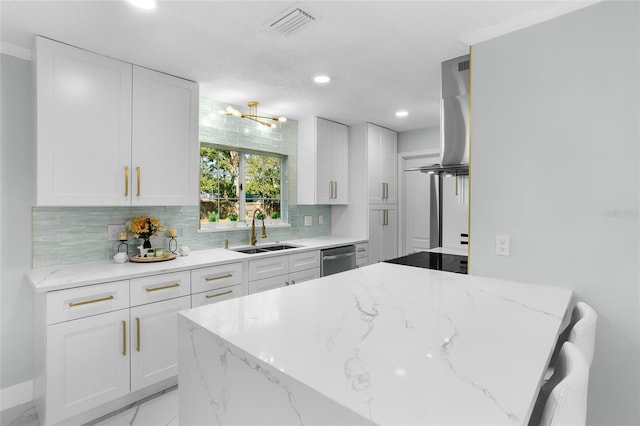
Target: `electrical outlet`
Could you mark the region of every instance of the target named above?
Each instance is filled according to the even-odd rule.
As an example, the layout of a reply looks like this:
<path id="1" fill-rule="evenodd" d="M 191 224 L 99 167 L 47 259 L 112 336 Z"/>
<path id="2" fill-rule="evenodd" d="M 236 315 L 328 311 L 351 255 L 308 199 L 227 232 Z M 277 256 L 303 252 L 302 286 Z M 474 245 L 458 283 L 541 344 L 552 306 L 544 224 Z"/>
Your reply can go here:
<path id="1" fill-rule="evenodd" d="M 120 232 L 126 232 L 126 226 L 124 225 L 108 225 L 108 229 L 107 236 L 108 241 L 118 241 L 119 239 L 118 237 Z"/>
<path id="2" fill-rule="evenodd" d="M 312 216 L 308 215 L 310 216 L 304 216 L 304 226 L 311 226 L 312 224 Z"/>
<path id="3" fill-rule="evenodd" d="M 502 256 L 509 256 L 510 254 L 510 239 L 509 235 L 496 235 L 496 254 Z"/>
<path id="4" fill-rule="evenodd" d="M 323 215 L 319 215 L 318 220 L 318 224 L 321 225 L 324 223 L 324 219 Z"/>

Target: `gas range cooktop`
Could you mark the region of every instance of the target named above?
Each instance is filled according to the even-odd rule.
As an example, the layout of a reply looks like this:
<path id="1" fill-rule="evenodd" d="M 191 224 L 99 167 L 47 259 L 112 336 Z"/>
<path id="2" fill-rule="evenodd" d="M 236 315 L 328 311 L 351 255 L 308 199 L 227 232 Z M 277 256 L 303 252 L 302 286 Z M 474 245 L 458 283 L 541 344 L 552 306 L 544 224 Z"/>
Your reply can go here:
<path id="1" fill-rule="evenodd" d="M 419 252 L 386 261 L 384 262 L 409 266 L 439 270 L 456 273 L 467 274 L 468 257 L 466 256 L 442 253 L 426 252 Z"/>

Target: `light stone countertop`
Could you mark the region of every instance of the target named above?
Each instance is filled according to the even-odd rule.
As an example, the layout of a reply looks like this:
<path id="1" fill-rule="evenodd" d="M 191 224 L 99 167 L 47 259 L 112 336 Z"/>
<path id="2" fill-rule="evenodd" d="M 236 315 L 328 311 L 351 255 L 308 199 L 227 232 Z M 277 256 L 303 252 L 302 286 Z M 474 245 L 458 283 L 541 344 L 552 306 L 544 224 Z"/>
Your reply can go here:
<path id="1" fill-rule="evenodd" d="M 479 424 L 505 425 L 527 424 L 545 369 L 572 302 L 572 290 L 381 263 L 286 287 L 188 310 L 179 314 L 180 364 L 180 424 L 302 424 L 463 425 Z"/>
<path id="2" fill-rule="evenodd" d="M 173 260 L 149 263 L 139 263 L 127 262 L 120 265 L 113 262 L 95 263 L 33 269 L 27 276 L 35 289 L 38 293 L 106 282 L 129 279 L 158 274 L 201 268 L 237 261 L 247 261 L 253 259 L 290 254 L 351 244 L 366 242 L 365 240 L 343 237 L 319 237 L 315 238 L 280 241 L 278 242 L 299 246 L 299 248 L 250 255 L 233 251 L 234 247 L 227 249 L 221 248 L 193 251 L 187 256 L 179 256 Z M 276 244 L 272 242 L 261 245 Z"/>

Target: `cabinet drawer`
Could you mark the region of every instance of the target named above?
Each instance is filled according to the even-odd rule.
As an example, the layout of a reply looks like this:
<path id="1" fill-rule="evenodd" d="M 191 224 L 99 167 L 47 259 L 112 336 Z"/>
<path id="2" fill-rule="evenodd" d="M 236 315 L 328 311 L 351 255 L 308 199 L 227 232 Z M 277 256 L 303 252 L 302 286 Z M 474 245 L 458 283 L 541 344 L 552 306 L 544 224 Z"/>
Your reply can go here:
<path id="1" fill-rule="evenodd" d="M 171 273 L 151 276 L 142 278 L 132 279 L 130 287 L 130 301 L 131 306 L 135 306 L 174 298 L 189 295 L 191 291 L 190 286 L 190 271 L 181 272 Z"/>
<path id="2" fill-rule="evenodd" d="M 361 244 L 356 244 L 356 259 L 360 259 L 368 257 L 368 243 L 359 243 Z"/>
<path id="3" fill-rule="evenodd" d="M 294 254 L 289 255 L 289 272 L 295 272 L 320 267 L 320 250 L 315 250 L 317 251 L 312 251 Z"/>
<path id="4" fill-rule="evenodd" d="M 233 286 L 223 288 L 204 292 L 191 295 L 191 304 L 193 308 L 209 304 L 215 303 L 220 301 L 234 298 L 242 295 L 242 284 L 238 284 Z"/>
<path id="5" fill-rule="evenodd" d="M 368 257 L 361 257 L 356 259 L 356 267 L 360 268 L 368 265 Z"/>
<path id="6" fill-rule="evenodd" d="M 129 307 L 129 280 L 118 281 L 64 290 L 54 291 L 47 293 L 47 325 L 122 309 Z"/>
<path id="7" fill-rule="evenodd" d="M 285 255 L 283 256 L 277 256 L 254 260 L 249 261 L 249 281 L 271 277 L 288 273 L 289 269 L 289 256 Z"/>
<path id="8" fill-rule="evenodd" d="M 198 293 L 239 284 L 243 283 L 243 272 L 242 263 L 232 263 L 212 267 L 193 270 L 191 271 L 192 293 Z"/>

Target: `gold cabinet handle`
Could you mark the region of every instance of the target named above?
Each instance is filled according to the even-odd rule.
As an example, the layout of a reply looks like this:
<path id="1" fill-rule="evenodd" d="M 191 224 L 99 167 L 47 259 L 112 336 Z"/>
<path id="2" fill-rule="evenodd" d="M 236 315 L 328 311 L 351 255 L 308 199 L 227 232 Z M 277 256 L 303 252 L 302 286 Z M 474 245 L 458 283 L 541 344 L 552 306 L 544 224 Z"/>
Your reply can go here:
<path id="1" fill-rule="evenodd" d="M 334 199 L 337 199 L 338 197 L 338 182 L 336 181 L 334 181 Z"/>
<path id="2" fill-rule="evenodd" d="M 148 292 L 152 292 L 155 291 L 168 289 L 178 287 L 180 287 L 180 283 L 174 283 L 174 284 L 163 286 L 162 287 L 148 288 L 144 289 Z"/>
<path id="3" fill-rule="evenodd" d="M 228 290 L 226 291 L 221 293 L 206 295 L 205 298 L 208 299 L 209 299 L 222 296 L 233 293 L 233 291 L 232 290 Z"/>
<path id="4" fill-rule="evenodd" d="M 136 317 L 136 329 L 137 333 L 136 346 L 136 351 L 139 352 L 140 352 L 141 347 L 140 342 L 140 318 L 138 317 Z"/>
<path id="5" fill-rule="evenodd" d="M 224 275 L 213 277 L 206 277 L 205 280 L 208 281 L 212 281 L 221 279 L 228 278 L 232 277 L 233 275 L 229 273 Z"/>
<path id="6" fill-rule="evenodd" d="M 384 210 L 383 211 L 383 225 L 388 225 L 388 210 L 386 209 Z"/>
<path id="7" fill-rule="evenodd" d="M 330 194 L 329 199 L 333 199 L 333 181 L 329 181 L 330 190 Z"/>
<path id="8" fill-rule="evenodd" d="M 125 196 L 128 196 L 129 190 L 129 166 L 124 166 L 125 172 Z"/>
<path id="9" fill-rule="evenodd" d="M 366 252 L 366 249 L 364 248 L 359 248 L 358 247 L 357 252 Z"/>
<path id="10" fill-rule="evenodd" d="M 122 355 L 125 356 L 126 356 L 127 352 L 127 341 L 126 343 L 127 338 L 127 334 L 126 329 L 127 325 L 126 321 L 123 320 L 122 322 L 123 336 L 123 348 Z"/>
<path id="11" fill-rule="evenodd" d="M 100 302 L 114 299 L 114 295 L 109 295 L 111 296 L 101 297 L 103 298 L 94 299 L 78 302 L 71 302 L 69 303 L 69 307 L 75 307 L 88 304 L 96 303 Z"/>
<path id="12" fill-rule="evenodd" d="M 141 180 L 141 169 L 138 165 L 138 167 L 136 167 L 137 181 L 137 194 L 136 194 L 139 198 L 140 194 Z"/>

